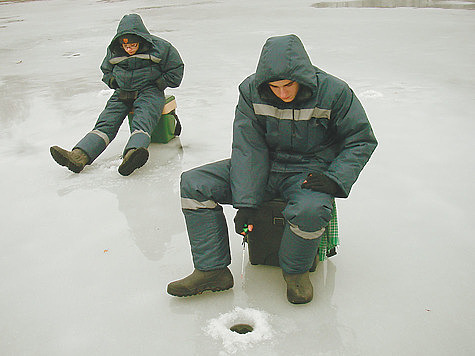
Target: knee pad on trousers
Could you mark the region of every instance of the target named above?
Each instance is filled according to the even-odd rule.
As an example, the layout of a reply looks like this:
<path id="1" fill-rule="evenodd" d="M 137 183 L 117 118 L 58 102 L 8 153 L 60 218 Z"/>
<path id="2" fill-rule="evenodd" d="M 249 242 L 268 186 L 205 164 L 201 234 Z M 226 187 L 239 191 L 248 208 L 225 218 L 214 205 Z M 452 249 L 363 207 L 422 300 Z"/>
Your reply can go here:
<path id="1" fill-rule="evenodd" d="M 327 226 L 332 216 L 332 206 L 318 205 L 311 202 L 300 202 L 291 206 L 287 206 L 284 211 L 283 214 L 287 221 L 289 221 L 292 226 L 297 226 L 300 230 L 305 231 L 316 232 Z"/>

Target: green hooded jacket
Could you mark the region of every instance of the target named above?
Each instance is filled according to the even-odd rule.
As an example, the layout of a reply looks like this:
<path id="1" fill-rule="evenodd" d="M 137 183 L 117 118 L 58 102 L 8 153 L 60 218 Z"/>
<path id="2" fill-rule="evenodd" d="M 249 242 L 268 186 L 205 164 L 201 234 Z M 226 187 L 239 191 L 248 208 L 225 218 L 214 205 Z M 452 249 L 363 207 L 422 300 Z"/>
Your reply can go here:
<path id="1" fill-rule="evenodd" d="M 231 184 L 234 207 L 258 207 L 262 202 L 268 176 L 271 171 L 285 173 L 322 172 L 339 185 L 339 190 L 336 196 L 346 198 L 349 194 L 352 186 L 377 146 L 377 142 L 362 105 L 345 82 L 324 72 L 312 64 L 299 38 L 295 34 L 268 38 L 262 50 L 256 72 L 244 80 L 239 87 L 240 94 L 233 126 L 233 139 L 231 161 Z M 296 98 L 289 104 L 274 96 L 267 83 L 285 79 L 298 82 L 300 86 Z"/>
<path id="2" fill-rule="evenodd" d="M 158 85 L 162 91 L 167 87 L 175 88 L 179 86 L 183 77 L 184 65 L 177 50 L 167 41 L 156 36 L 150 34 L 146 28 L 140 16 L 136 14 L 128 14 L 123 17 L 118 25 L 117 32 L 107 49 L 107 53 L 102 63 L 101 68 L 103 75 L 102 79 L 109 87 L 114 88 L 111 84 L 112 77 L 115 79 L 120 89 L 129 90 L 140 90 L 151 85 Z M 119 38 L 124 35 L 132 35 L 141 37 L 139 49 L 136 54 L 129 56 L 123 49 L 119 42 Z"/>

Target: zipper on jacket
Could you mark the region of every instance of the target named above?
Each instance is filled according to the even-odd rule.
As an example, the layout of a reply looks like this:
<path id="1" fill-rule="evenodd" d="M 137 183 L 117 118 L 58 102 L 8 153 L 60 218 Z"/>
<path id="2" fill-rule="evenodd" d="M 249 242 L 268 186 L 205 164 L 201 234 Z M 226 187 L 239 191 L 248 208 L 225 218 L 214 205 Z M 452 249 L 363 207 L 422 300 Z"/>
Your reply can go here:
<path id="1" fill-rule="evenodd" d="M 295 118 L 294 116 L 295 110 L 296 109 L 292 108 L 292 115 L 291 130 L 290 147 L 292 148 L 294 147 L 293 142 L 293 140 L 295 132 Z"/>

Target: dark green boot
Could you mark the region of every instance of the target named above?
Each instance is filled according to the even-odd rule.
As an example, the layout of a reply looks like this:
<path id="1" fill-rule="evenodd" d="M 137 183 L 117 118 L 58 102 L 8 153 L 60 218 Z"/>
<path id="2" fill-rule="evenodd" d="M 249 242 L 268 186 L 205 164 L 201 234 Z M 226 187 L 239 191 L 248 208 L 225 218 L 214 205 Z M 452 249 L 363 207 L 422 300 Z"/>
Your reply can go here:
<path id="1" fill-rule="evenodd" d="M 180 280 L 169 283 L 167 289 L 167 293 L 178 297 L 200 294 L 204 291 L 208 290 L 215 291 L 223 291 L 233 287 L 233 277 L 230 270 L 226 266 L 226 268 L 210 271 L 202 271 L 195 269 L 192 274 Z"/>
<path id="2" fill-rule="evenodd" d="M 61 148 L 57 146 L 50 147 L 50 152 L 54 160 L 61 166 L 66 166 L 70 170 L 76 173 L 81 172 L 85 166 L 89 161 L 89 158 L 85 152 L 78 148 L 73 149 L 71 152 Z"/>
<path id="3" fill-rule="evenodd" d="M 309 278 L 309 271 L 301 274 L 288 274 L 283 271 L 283 277 L 287 284 L 287 297 L 288 301 L 294 304 L 302 304 L 310 302 L 313 298 L 313 287 Z"/>
<path id="4" fill-rule="evenodd" d="M 121 175 L 126 176 L 130 175 L 134 170 L 143 166 L 147 162 L 149 155 L 148 149 L 142 147 L 135 149 L 131 149 L 127 151 L 120 166 L 119 166 L 118 170 Z"/>

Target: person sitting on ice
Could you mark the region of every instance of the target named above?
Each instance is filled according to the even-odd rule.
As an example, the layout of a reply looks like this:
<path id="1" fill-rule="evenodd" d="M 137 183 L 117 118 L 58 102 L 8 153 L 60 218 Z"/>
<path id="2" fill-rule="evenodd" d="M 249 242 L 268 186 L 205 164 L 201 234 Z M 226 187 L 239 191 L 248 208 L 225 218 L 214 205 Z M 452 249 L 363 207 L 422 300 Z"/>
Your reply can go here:
<path id="1" fill-rule="evenodd" d="M 144 165 L 148 159 L 149 153 L 147 149 L 151 141 L 151 133 L 159 120 L 165 103 L 164 90 L 168 87 L 174 88 L 179 86 L 183 77 L 184 65 L 177 50 L 166 40 L 150 34 L 139 15 L 135 14 L 128 14 L 123 17 L 118 25 L 117 32 L 107 49 L 107 53 L 102 63 L 103 80 L 110 88 L 115 90 L 98 119 L 93 130 L 88 133 L 69 151 L 54 145 L 50 149 L 52 157 L 59 165 L 64 166 L 76 173 L 81 172 L 87 164 L 91 164 L 105 149 L 110 142 L 115 138 L 122 123 L 129 113 L 133 111 L 130 137 L 123 151 L 123 160 L 118 170 L 121 175 L 128 176 L 136 169 Z"/>
<path id="2" fill-rule="evenodd" d="M 345 198 L 378 144 L 362 105 L 346 83 L 313 66 L 300 39 L 295 34 L 268 38 L 262 50 L 256 72 L 239 85 L 239 99 L 235 112 L 231 158 L 202 166 L 182 173 L 180 185 L 181 201 L 193 258 L 194 270 L 191 275 L 168 284 L 167 293 L 176 296 L 187 296 L 199 294 L 206 290 L 220 291 L 233 287 L 233 277 L 228 267 L 231 261 L 227 225 L 221 204 L 231 204 L 238 210 L 234 220 L 236 233 L 241 233 L 246 226 L 255 225 L 256 210 L 264 202 L 279 197 L 287 203 L 284 211 L 285 225 L 279 253 L 279 262 L 287 288 L 287 299 L 294 304 L 307 303 L 313 299 L 313 289 L 309 275 L 322 235 L 332 216 L 332 203 L 335 197 Z"/>

